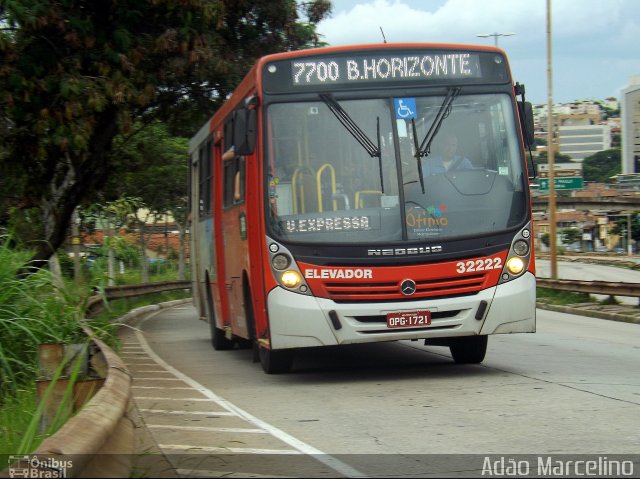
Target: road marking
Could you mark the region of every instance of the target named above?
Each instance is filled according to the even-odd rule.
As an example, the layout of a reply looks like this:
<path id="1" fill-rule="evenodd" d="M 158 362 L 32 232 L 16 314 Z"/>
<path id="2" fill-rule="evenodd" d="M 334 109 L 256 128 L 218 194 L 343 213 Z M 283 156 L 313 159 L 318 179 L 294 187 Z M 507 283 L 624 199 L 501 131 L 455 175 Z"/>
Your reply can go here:
<path id="1" fill-rule="evenodd" d="M 172 374 L 162 369 L 139 369 L 141 370 L 135 372 L 139 373 L 157 373 Z"/>
<path id="2" fill-rule="evenodd" d="M 162 414 L 187 415 L 225 416 L 235 416 L 235 414 L 227 411 L 190 411 L 174 410 L 152 409 L 138 409 L 142 412 Z"/>
<path id="3" fill-rule="evenodd" d="M 310 455 L 323 464 L 346 477 L 367 477 L 364 473 L 304 442 L 252 415 L 208 389 L 204 386 L 167 363 L 152 350 L 140 329 L 136 329 L 134 332 L 138 340 L 150 358 L 175 376 L 191 386 L 206 397 L 216 402 L 225 409 L 236 414 L 248 422 L 257 427 L 265 430 L 278 439 L 304 454 Z M 162 311 L 157 311 L 142 320 L 139 326 L 141 328 L 142 324 Z"/>
<path id="4" fill-rule="evenodd" d="M 266 475 L 251 473 L 250 474 L 244 473 L 239 473 L 230 471 L 212 470 L 177 469 L 178 474 L 185 477 L 195 477 L 212 478 L 216 477 L 233 478 L 285 478 L 293 476 Z"/>
<path id="5" fill-rule="evenodd" d="M 216 402 L 215 400 L 208 398 L 181 398 L 159 397 L 150 397 L 142 396 L 136 399 L 152 400 L 161 401 L 161 400 L 176 401 L 187 401 L 208 402 Z M 167 388 L 163 388 L 161 389 L 165 389 Z"/>
<path id="6" fill-rule="evenodd" d="M 221 432 L 249 433 L 252 434 L 268 434 L 267 430 L 260 429 L 238 428 L 213 427 L 195 426 L 182 426 L 170 425 L 148 424 L 147 422 L 146 426 L 150 428 L 161 429 L 183 430 L 194 431 Z"/>
<path id="7" fill-rule="evenodd" d="M 152 389 L 173 390 L 192 390 L 192 388 L 190 387 L 170 387 L 150 386 L 132 386 L 132 388 L 139 389 Z"/>
<path id="8" fill-rule="evenodd" d="M 134 381 L 139 380 L 147 380 L 166 381 L 182 381 L 182 379 L 176 378 L 177 377 L 169 378 L 163 378 L 143 377 L 134 377 Z"/>
<path id="9" fill-rule="evenodd" d="M 157 444 L 162 449 L 168 449 L 182 451 L 205 452 L 230 453 L 251 454 L 278 454 L 297 455 L 304 454 L 300 451 L 295 449 L 265 449 L 249 448 L 227 447 L 198 446 L 166 444 Z"/>

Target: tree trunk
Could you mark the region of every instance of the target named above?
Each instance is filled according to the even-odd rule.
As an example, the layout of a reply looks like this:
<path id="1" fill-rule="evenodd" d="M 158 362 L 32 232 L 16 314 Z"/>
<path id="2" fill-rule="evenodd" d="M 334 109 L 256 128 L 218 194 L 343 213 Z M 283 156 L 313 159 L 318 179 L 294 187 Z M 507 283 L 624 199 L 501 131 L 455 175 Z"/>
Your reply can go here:
<path id="1" fill-rule="evenodd" d="M 50 271 L 52 276 L 53 284 L 58 290 L 64 289 L 64 283 L 59 258 L 56 252 L 50 256 L 48 262 Z"/>
<path id="2" fill-rule="evenodd" d="M 149 283 L 149 268 L 147 255 L 146 250 L 145 221 L 138 220 L 140 236 L 140 245 L 142 261 L 142 283 Z"/>
<path id="3" fill-rule="evenodd" d="M 175 222 L 179 232 L 179 248 L 178 271 L 178 280 L 184 280 L 185 278 L 186 244 L 186 229 L 181 223 L 176 220 Z"/>
<path id="4" fill-rule="evenodd" d="M 117 130 L 117 110 L 114 106 L 105 110 L 99 117 L 92 138 L 88 143 L 92 146 L 89 152 L 81 153 L 72 158 L 69 153 L 50 158 L 55 165 L 49 176 L 49 190 L 41 202 L 43 210 L 43 222 L 45 226 L 45 239 L 36 245 L 36 250 L 30 262 L 30 267 L 24 273 L 46 266 L 48 260 L 55 251 L 64 243 L 72 215 L 75 209 L 90 193 L 103 186 L 108 177 L 110 166 L 106 153 L 109 149 Z"/>
<path id="5" fill-rule="evenodd" d="M 114 239 L 116 235 L 116 231 L 112 224 L 109 223 L 107 231 L 109 231 L 109 237 L 107 242 L 108 252 L 107 259 L 108 281 L 108 286 L 115 286 L 115 251 L 113 245 Z"/>

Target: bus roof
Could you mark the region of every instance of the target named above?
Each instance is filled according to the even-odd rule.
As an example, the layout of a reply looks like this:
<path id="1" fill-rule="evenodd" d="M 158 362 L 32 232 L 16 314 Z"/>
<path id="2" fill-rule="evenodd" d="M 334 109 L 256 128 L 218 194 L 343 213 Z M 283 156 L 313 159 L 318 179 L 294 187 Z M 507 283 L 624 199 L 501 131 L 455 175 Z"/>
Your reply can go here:
<path id="1" fill-rule="evenodd" d="M 418 49 L 449 50 L 463 50 L 483 52 L 495 52 L 507 56 L 502 49 L 492 46 L 469 44 L 432 43 L 420 42 L 400 42 L 398 43 L 383 43 L 357 44 L 323 47 L 277 53 L 264 56 L 259 58 L 230 96 L 205 124 L 201 128 L 197 134 L 190 141 L 189 150 L 190 154 L 207 136 L 222 124 L 223 120 L 233 111 L 244 98 L 256 92 L 263 66 L 270 61 L 284 60 L 299 57 L 322 55 L 359 51 Z"/>
<path id="2" fill-rule="evenodd" d="M 262 65 L 266 62 L 302 56 L 323 55 L 327 54 L 354 51 L 379 50 L 408 49 L 460 50 L 484 51 L 489 52 L 498 52 L 506 55 L 502 49 L 496 47 L 483 45 L 461 44 L 435 43 L 401 42 L 403 43 L 385 43 L 359 44 L 323 47 L 277 53 L 261 57 L 257 62 L 258 65 Z"/>

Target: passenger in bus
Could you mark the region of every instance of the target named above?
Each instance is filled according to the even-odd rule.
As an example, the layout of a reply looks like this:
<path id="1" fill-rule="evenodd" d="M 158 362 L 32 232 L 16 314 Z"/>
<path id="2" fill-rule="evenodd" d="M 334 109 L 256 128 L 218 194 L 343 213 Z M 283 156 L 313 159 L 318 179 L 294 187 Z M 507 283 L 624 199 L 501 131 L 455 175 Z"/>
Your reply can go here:
<path id="1" fill-rule="evenodd" d="M 234 198 L 233 196 L 234 201 L 240 201 L 242 198 L 241 187 L 240 186 L 241 175 L 240 171 L 236 171 L 234 179 Z M 235 152 L 235 147 L 233 144 L 230 148 L 223 153 L 222 158 L 223 161 L 228 161 L 233 159 L 236 157 Z"/>
<path id="2" fill-rule="evenodd" d="M 458 144 L 458 138 L 454 135 L 449 133 L 443 140 L 442 153 L 427 157 L 423 164 L 423 175 L 425 176 L 444 173 L 451 170 L 456 170 L 473 169 L 473 164 L 469 159 L 461 155 L 457 154 Z"/>
<path id="3" fill-rule="evenodd" d="M 223 161 L 227 161 L 233 159 L 235 156 L 235 147 L 233 144 L 230 148 L 223 153 L 222 158 Z"/>

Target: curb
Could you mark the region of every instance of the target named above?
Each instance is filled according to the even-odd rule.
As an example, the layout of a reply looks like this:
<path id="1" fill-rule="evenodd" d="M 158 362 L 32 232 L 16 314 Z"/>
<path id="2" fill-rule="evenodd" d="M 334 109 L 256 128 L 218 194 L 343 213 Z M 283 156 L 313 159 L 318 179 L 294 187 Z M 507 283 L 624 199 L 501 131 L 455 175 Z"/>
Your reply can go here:
<path id="1" fill-rule="evenodd" d="M 62 428 L 43 442 L 30 456 L 38 456 L 53 457 L 60 461 L 65 460 L 73 466 L 65 471 L 65 477 L 128 477 L 131 468 L 130 459 L 133 453 L 133 424 L 127 414 L 130 406 L 131 390 L 131 377 L 123 361 L 108 346 L 94 337 L 92 340 L 99 348 L 106 362 L 108 370 L 103 386 L 78 414 L 67 421 Z M 104 458 L 115 453 L 119 454 L 123 461 L 105 461 Z"/>
<path id="2" fill-rule="evenodd" d="M 595 318 L 629 323 L 640 324 L 640 316 L 633 316 L 624 314 L 580 308 L 561 305 L 554 305 L 538 302 L 536 304 L 536 308 L 546 310 Z M 640 315 L 640 309 L 636 308 L 636 310 L 629 310 Z"/>

